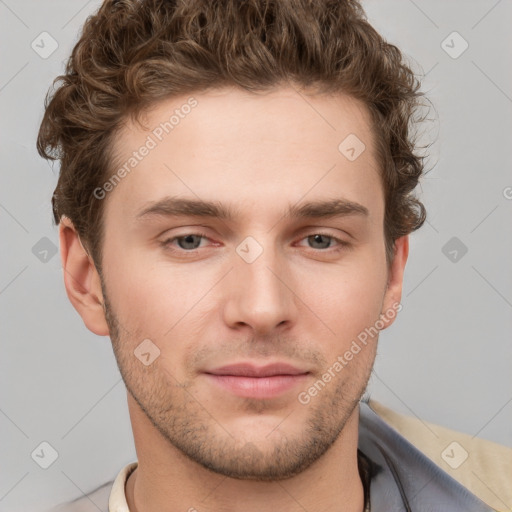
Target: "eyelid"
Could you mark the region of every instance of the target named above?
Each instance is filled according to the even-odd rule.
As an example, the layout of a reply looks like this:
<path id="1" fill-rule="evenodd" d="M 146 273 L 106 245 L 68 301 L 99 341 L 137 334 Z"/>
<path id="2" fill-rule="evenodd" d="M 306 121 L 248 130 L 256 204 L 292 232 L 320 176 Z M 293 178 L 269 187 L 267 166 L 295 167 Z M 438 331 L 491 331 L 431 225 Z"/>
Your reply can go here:
<path id="1" fill-rule="evenodd" d="M 189 231 L 191 232 L 186 232 L 182 234 L 170 236 L 164 239 L 161 243 L 164 247 L 171 245 L 171 243 L 178 239 L 187 237 L 188 236 L 197 236 L 207 240 L 212 240 L 206 233 L 197 231 Z M 195 249 L 187 251 L 181 249 L 177 249 L 183 252 L 193 252 L 199 249 Z"/>
<path id="2" fill-rule="evenodd" d="M 300 242 L 311 236 L 318 235 L 324 236 L 333 240 L 338 243 L 333 247 L 329 247 L 325 249 L 318 249 L 307 247 L 306 248 L 312 251 L 325 253 L 338 251 L 340 250 L 352 248 L 352 244 L 328 232 L 319 228 L 316 230 L 312 231 L 308 234 L 305 234 L 300 237 L 298 241 Z M 172 247 L 169 251 L 175 251 L 184 254 L 188 253 L 193 254 L 201 248 L 187 250 L 173 247 L 172 243 L 176 240 L 188 236 L 197 236 L 210 241 L 212 240 L 206 233 L 198 231 L 189 231 L 182 234 L 171 236 L 163 240 L 160 244 L 165 248 Z"/>
<path id="3" fill-rule="evenodd" d="M 324 249 L 316 249 L 309 247 L 307 248 L 314 251 L 329 252 L 329 249 L 335 252 L 336 248 L 340 249 L 344 248 L 347 249 L 353 245 L 351 243 L 328 232 L 322 231 L 323 230 L 318 230 L 305 235 L 301 237 L 299 241 L 306 239 L 311 236 L 318 235 L 324 236 L 329 238 L 337 242 L 337 246 Z"/>

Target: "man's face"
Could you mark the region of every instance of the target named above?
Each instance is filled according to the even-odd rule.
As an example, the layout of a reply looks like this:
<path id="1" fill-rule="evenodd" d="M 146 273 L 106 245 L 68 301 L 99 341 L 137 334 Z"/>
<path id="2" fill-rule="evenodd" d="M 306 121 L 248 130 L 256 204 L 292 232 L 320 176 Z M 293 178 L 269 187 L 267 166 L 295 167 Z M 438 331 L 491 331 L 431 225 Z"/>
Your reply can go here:
<path id="1" fill-rule="evenodd" d="M 375 356 L 377 337 L 370 338 L 340 370 L 332 370 L 364 329 L 373 326 L 392 301 L 386 292 L 387 274 L 383 228 L 384 200 L 366 109 L 349 97 L 301 96 L 292 89 L 280 89 L 259 97 L 233 88 L 193 95 L 197 104 L 186 96 L 159 103 L 144 119 L 148 132 L 129 122 L 116 138 L 116 170 L 133 157 L 127 175 L 106 195 L 103 291 L 114 352 L 129 393 L 164 438 L 190 458 L 215 471 L 235 478 L 278 479 L 294 475 L 319 458 L 336 440 L 364 392 Z M 232 214 L 232 218 L 186 214 L 167 215 L 141 212 L 166 197 L 183 200 L 212 202 Z M 368 211 L 322 217 L 312 209 L 304 215 L 286 215 L 288 208 L 335 200 L 356 202 Z M 267 368 L 267 377 L 244 375 L 244 367 L 254 371 L 275 363 L 291 365 L 298 375 L 290 376 L 290 368 Z M 354 160 L 361 147 L 337 149 L 341 142 L 353 133 L 367 148 Z M 331 368 L 331 379 L 311 392 L 307 391 Z M 160 124 L 167 121 L 179 109 L 167 134 Z"/>

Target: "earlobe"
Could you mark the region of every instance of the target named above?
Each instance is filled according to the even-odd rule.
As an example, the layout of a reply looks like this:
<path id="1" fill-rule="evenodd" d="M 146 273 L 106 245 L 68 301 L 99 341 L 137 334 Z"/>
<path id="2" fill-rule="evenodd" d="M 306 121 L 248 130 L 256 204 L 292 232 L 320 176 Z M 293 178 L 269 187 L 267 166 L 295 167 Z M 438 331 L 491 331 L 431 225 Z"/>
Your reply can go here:
<path id="1" fill-rule="evenodd" d="M 409 236 L 406 235 L 399 238 L 395 241 L 395 248 L 393 260 L 389 271 L 388 280 L 381 313 L 380 318 L 385 325 L 383 329 L 389 327 L 394 321 L 398 312 L 401 308 L 400 302 L 402 297 L 403 277 L 409 251 Z"/>
<path id="2" fill-rule="evenodd" d="M 60 250 L 64 281 L 67 295 L 74 307 L 82 318 L 87 328 L 92 332 L 100 336 L 109 336 L 109 331 L 105 318 L 100 278 L 92 259 L 87 253 L 70 219 L 63 216 L 60 222 L 59 228 Z"/>

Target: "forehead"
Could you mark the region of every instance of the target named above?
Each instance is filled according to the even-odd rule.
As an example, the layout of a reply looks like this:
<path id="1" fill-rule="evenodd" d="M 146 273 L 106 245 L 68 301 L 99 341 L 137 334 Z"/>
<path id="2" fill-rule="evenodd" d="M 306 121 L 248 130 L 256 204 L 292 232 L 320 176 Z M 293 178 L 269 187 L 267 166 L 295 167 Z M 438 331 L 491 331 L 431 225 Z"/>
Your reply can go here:
<path id="1" fill-rule="evenodd" d="M 301 196 L 343 196 L 352 201 L 367 199 L 376 206 L 382 193 L 369 112 L 361 102 L 345 95 L 310 95 L 288 88 L 255 94 L 233 88 L 224 88 L 196 94 L 178 96 L 157 103 L 141 117 L 145 128 L 128 120 L 115 137 L 113 151 L 115 156 L 114 172 L 124 168 L 123 176 L 109 194 L 106 208 L 122 209 L 124 215 L 134 219 L 144 206 L 167 196 L 182 196 L 249 205 L 263 201 L 267 204 L 296 202 Z"/>

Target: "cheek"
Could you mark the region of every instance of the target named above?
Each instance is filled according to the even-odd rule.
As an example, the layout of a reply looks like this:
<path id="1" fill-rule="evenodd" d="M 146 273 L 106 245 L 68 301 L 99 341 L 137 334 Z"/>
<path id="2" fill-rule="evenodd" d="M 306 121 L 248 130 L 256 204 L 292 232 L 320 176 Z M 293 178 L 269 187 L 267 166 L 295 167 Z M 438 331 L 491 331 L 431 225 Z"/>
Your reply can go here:
<path id="1" fill-rule="evenodd" d="M 161 337 L 167 333 L 208 290 L 208 283 L 196 278 L 188 265 L 179 268 L 175 265 L 171 266 L 164 261 L 153 261 L 149 258 L 138 255 L 134 250 L 134 254 L 126 254 L 113 265 L 109 265 L 107 273 L 107 290 L 120 320 L 128 330 L 141 332 L 145 336 Z"/>
<path id="2" fill-rule="evenodd" d="M 304 301 L 319 317 L 314 320 L 326 325 L 333 341 L 332 349 L 338 351 L 347 345 L 367 328 L 374 325 L 379 318 L 385 289 L 386 276 L 383 269 L 375 259 L 369 259 L 370 264 L 366 265 L 362 256 L 358 265 L 348 265 L 344 268 L 340 267 L 334 268 L 328 272 L 319 272 L 305 277 L 301 282 L 299 296 L 308 298 Z"/>
<path id="3" fill-rule="evenodd" d="M 108 267 L 107 289 L 119 320 L 125 329 L 138 339 L 152 338 L 164 351 L 173 344 L 171 340 L 184 336 L 191 340 L 202 337 L 207 323 L 211 326 L 229 293 L 219 300 L 218 291 L 223 288 L 218 282 L 227 269 L 222 264 L 209 266 L 189 264 L 171 264 L 159 257 L 158 261 L 148 259 L 146 252 L 129 252 Z M 362 331 L 375 323 L 379 316 L 386 281 L 384 253 L 380 259 L 376 257 L 376 248 L 369 245 L 359 249 L 338 263 L 324 263 L 302 262 L 299 268 L 291 262 L 288 269 L 291 288 L 298 298 L 293 299 L 297 309 L 297 328 L 309 334 L 324 332 L 333 344 L 326 343 L 325 350 L 340 350 Z"/>

